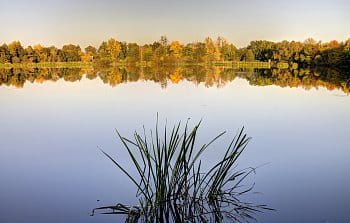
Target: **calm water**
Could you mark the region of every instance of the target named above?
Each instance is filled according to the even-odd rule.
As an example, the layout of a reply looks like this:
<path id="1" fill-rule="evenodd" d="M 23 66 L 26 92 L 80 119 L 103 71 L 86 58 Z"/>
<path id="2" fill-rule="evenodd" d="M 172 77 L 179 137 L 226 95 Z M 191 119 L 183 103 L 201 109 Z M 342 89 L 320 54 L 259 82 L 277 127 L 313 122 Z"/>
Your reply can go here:
<path id="1" fill-rule="evenodd" d="M 45 70 L 38 74 L 34 72 L 12 71 L 11 75 L 2 72 L 0 91 L 0 198 L 0 223 L 33 222 L 39 223 L 96 222 L 116 222 L 116 216 L 89 216 L 91 208 L 122 202 L 128 203 L 135 201 L 134 186 L 98 151 L 98 145 L 128 167 L 129 163 L 113 131 L 117 127 L 123 135 L 130 136 L 134 129 L 141 130 L 143 124 L 148 128 L 154 127 L 157 111 L 161 119 L 172 123 L 190 117 L 193 124 L 203 118 L 199 144 L 206 142 L 222 130 L 228 130 L 229 134 L 216 143 L 207 154 L 205 162 L 211 163 L 240 127 L 245 126 L 249 135 L 254 137 L 240 161 L 240 167 L 265 165 L 258 169 L 255 179 L 256 185 L 255 190 L 263 193 L 254 197 L 254 201 L 267 204 L 278 211 L 258 215 L 259 222 L 279 223 L 312 222 L 328 223 L 339 222 L 350 222 L 350 144 L 349 140 L 350 124 L 350 98 L 342 80 L 328 80 L 317 76 L 287 75 L 282 72 L 275 75 L 271 72 L 235 72 L 209 71 L 203 76 L 198 69 L 189 74 L 184 71 L 166 71 L 149 73 L 137 70 L 128 73 L 118 72 L 107 75 L 102 72 L 95 74 L 89 71 L 74 70 L 64 73 Z"/>

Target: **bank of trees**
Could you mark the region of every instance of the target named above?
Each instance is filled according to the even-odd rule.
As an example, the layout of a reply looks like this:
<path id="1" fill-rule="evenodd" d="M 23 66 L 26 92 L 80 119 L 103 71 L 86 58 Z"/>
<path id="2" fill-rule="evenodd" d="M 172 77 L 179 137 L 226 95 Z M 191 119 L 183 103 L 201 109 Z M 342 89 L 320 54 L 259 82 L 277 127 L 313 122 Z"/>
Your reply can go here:
<path id="1" fill-rule="evenodd" d="M 45 47 L 40 45 L 30 46 L 24 48 L 18 40 L 8 44 L 4 44 L 0 46 L 0 63 L 28 63 L 51 62 L 68 62 L 81 61 L 84 54 L 79 46 L 71 44 L 63 46 L 61 50 L 53 46 L 49 47 Z"/>
<path id="2" fill-rule="evenodd" d="M 253 51 L 256 59 L 262 61 L 267 61 L 269 60 L 281 62 L 297 63 L 302 66 L 324 66 L 329 67 L 350 68 L 350 39 L 343 42 L 339 42 L 335 40 L 328 42 L 322 43 L 310 38 L 302 42 L 290 41 L 284 41 L 275 43 L 270 41 L 252 41 L 247 48 Z"/>
<path id="3" fill-rule="evenodd" d="M 80 46 L 71 44 L 65 45 L 60 49 L 54 46 L 46 47 L 39 45 L 23 47 L 19 41 L 15 41 L 9 44 L 4 44 L 0 46 L 0 63 L 28 63 L 51 62 L 74 62 L 72 61 L 92 62 L 102 65 L 110 65 L 122 63 L 137 63 L 168 64 L 183 63 L 198 64 L 209 63 L 219 61 L 272 61 L 272 63 L 284 62 L 293 63 L 297 63 L 302 66 L 314 66 L 319 65 L 323 66 L 348 68 L 350 65 L 350 39 L 343 42 L 333 41 L 324 43 L 309 39 L 303 42 L 290 41 L 275 42 L 260 40 L 251 42 L 247 47 L 238 48 L 220 36 L 215 40 L 208 37 L 202 42 L 197 42 L 182 44 L 178 41 L 170 41 L 163 35 L 159 41 L 150 44 L 140 45 L 133 43 L 122 42 L 112 38 L 107 41 L 103 41 L 99 47 L 89 46 L 82 50 Z"/>

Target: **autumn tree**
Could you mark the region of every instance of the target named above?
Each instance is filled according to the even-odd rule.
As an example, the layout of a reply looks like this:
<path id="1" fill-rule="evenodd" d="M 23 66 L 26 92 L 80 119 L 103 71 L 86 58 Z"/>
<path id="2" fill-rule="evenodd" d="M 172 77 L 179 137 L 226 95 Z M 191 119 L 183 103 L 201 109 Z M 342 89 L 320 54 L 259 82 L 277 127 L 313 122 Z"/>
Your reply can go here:
<path id="1" fill-rule="evenodd" d="M 180 43 L 179 41 L 172 41 L 170 45 L 170 48 L 171 54 L 175 59 L 176 60 L 180 59 L 180 58 L 182 54 L 183 47 Z"/>
<path id="2" fill-rule="evenodd" d="M 42 62 L 46 62 L 50 61 L 50 49 L 42 46 L 39 44 L 34 46 L 35 55 L 36 55 L 38 61 Z"/>
<path id="3" fill-rule="evenodd" d="M 113 62 L 117 62 L 119 57 L 119 53 L 121 52 L 121 46 L 120 42 L 116 40 L 113 38 L 112 38 L 108 40 L 107 45 L 107 51 L 109 56 Z"/>
<path id="4" fill-rule="evenodd" d="M 218 47 L 210 37 L 207 37 L 205 40 L 206 58 L 207 62 L 214 61 L 220 60 L 220 52 Z"/>
<path id="5" fill-rule="evenodd" d="M 303 42 L 297 41 L 288 41 L 274 42 L 262 40 L 251 41 L 248 46 L 238 49 L 232 44 L 222 37 L 218 37 L 215 41 L 208 37 L 202 42 L 197 42 L 182 44 L 178 41 L 169 42 L 166 36 L 161 36 L 159 40 L 151 44 L 146 44 L 142 46 L 135 43 L 120 42 L 112 38 L 107 41 L 103 41 L 97 50 L 94 46 L 87 46 L 83 53 L 78 45 L 68 44 L 59 49 L 54 46 L 47 47 L 40 45 L 23 47 L 19 41 L 15 41 L 9 44 L 4 44 L 0 46 L 0 63 L 29 63 L 52 62 L 64 62 L 83 61 L 105 66 L 116 65 L 120 62 L 135 63 L 141 61 L 145 61 L 149 64 L 165 64 L 188 63 L 209 63 L 220 60 L 225 61 L 245 60 L 246 61 L 270 61 L 274 64 L 281 62 L 285 62 L 291 65 L 298 64 L 298 66 L 303 68 L 321 66 L 345 68 L 349 67 L 350 63 L 350 39 L 342 42 L 334 40 L 325 43 L 309 38 Z"/>
<path id="6" fill-rule="evenodd" d="M 97 52 L 96 48 L 90 45 L 87 48 L 86 46 L 84 53 L 81 54 L 81 61 L 86 62 L 91 62 L 94 58 L 95 57 Z"/>

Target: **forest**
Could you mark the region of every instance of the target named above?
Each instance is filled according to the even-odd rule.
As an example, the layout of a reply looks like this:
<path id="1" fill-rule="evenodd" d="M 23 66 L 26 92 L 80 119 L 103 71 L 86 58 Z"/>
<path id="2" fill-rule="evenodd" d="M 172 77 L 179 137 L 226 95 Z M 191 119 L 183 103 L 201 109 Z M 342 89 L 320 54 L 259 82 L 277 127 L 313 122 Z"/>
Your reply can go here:
<path id="1" fill-rule="evenodd" d="M 0 45 L 0 64 L 18 64 L 64 62 L 74 62 L 91 63 L 95 65 L 104 66 L 123 64 L 192 64 L 212 64 L 216 62 L 237 61 L 262 61 L 274 63 L 284 62 L 290 64 L 298 64 L 299 67 L 314 67 L 319 66 L 346 69 L 350 68 L 350 39 L 340 42 L 335 40 L 328 42 L 322 42 L 309 38 L 303 42 L 293 41 L 289 41 L 275 42 L 263 40 L 251 41 L 247 47 L 239 48 L 222 37 L 218 37 L 215 41 L 208 36 L 203 42 L 195 42 L 183 44 L 176 40 L 170 42 L 166 36 L 162 36 L 159 40 L 149 44 L 140 45 L 117 40 L 113 38 L 102 42 L 97 48 L 93 46 L 89 46 L 83 49 L 78 45 L 69 44 L 65 45 L 60 48 L 53 46 L 46 47 L 41 45 L 30 46 L 24 47 L 18 40 L 8 44 Z"/>

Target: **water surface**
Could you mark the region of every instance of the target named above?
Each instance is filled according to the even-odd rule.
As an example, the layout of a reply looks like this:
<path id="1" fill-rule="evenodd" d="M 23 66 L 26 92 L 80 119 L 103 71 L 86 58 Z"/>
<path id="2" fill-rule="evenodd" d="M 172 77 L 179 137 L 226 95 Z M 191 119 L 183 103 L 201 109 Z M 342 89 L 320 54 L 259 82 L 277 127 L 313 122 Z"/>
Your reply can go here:
<path id="1" fill-rule="evenodd" d="M 89 216 L 91 209 L 98 206 L 120 202 L 129 203 L 135 201 L 134 186 L 99 152 L 98 147 L 102 148 L 128 167 L 127 157 L 115 135 L 114 129 L 118 128 L 123 135 L 130 136 L 135 129 L 142 130 L 142 124 L 149 128 L 154 126 L 157 111 L 161 119 L 167 119 L 170 124 L 190 117 L 193 124 L 203 118 L 198 144 L 204 143 L 223 130 L 228 130 L 228 135 L 214 145 L 206 155 L 206 163 L 212 162 L 241 126 L 245 126 L 249 135 L 254 137 L 240 161 L 240 167 L 265 165 L 259 168 L 255 176 L 256 190 L 263 193 L 254 197 L 254 201 L 267 204 L 278 211 L 258 215 L 259 222 L 279 223 L 312 222 L 350 222 L 350 171 L 348 164 L 350 157 L 348 134 L 350 127 L 350 112 L 349 81 L 340 74 L 335 73 L 339 78 L 329 78 L 335 75 L 295 74 L 291 75 L 289 71 L 228 71 L 223 69 L 204 71 L 200 69 L 144 71 L 130 69 L 126 71 L 48 70 L 27 72 L 23 71 L 8 71 L 1 73 L 0 99 L 1 103 L 0 117 L 0 222 L 6 223 L 27 222 L 45 223 L 90 222 L 116 222 L 115 216 Z"/>

